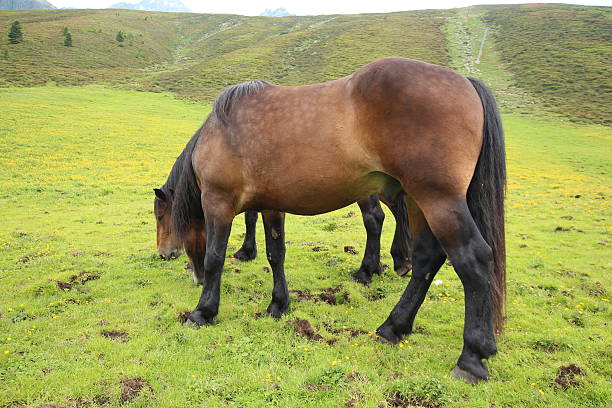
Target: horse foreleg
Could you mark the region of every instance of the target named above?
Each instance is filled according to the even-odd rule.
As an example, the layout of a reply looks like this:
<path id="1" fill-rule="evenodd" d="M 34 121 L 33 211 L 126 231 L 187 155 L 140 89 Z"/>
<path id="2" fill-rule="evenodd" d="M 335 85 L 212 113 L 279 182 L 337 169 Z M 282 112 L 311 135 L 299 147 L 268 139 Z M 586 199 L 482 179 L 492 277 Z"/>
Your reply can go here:
<path id="1" fill-rule="evenodd" d="M 413 271 L 412 276 L 405 291 L 387 319 L 377 330 L 377 334 L 393 344 L 398 343 L 403 335 L 411 333 L 416 315 L 436 274 L 445 261 L 446 256 L 438 241 L 432 233 L 421 212 L 417 208 L 411 209 L 410 215 L 411 221 L 411 226 L 415 239 L 415 246 L 412 259 L 413 265 Z"/>
<path id="2" fill-rule="evenodd" d="M 385 216 L 380 204 L 379 197 L 371 194 L 368 198 L 358 201 L 367 235 L 366 246 L 363 259 L 360 268 L 353 275 L 355 281 L 365 284 L 369 284 L 372 280 L 373 273 L 381 274 L 380 255 L 380 239 Z"/>
<path id="3" fill-rule="evenodd" d="M 217 315 L 220 301 L 220 292 L 221 278 L 225 257 L 233 217 L 233 213 L 228 209 L 222 203 L 211 200 L 203 200 L 211 208 L 205 208 L 204 211 L 207 239 L 206 246 L 206 252 L 203 263 L 204 277 L 204 286 L 198 304 L 195 309 L 190 315 L 189 320 L 199 326 L 212 324 L 215 316 Z"/>
<path id="4" fill-rule="evenodd" d="M 256 236 L 256 225 L 258 217 L 258 212 L 253 210 L 249 210 L 245 212 L 245 223 L 246 229 L 244 241 L 242 246 L 233 256 L 237 259 L 241 261 L 250 261 L 255 259 L 257 255 Z"/>
<path id="5" fill-rule="evenodd" d="M 290 299 L 284 271 L 285 251 L 286 253 L 285 242 L 284 225 L 285 213 L 274 211 L 263 211 L 262 216 L 264 224 L 267 258 L 272 270 L 274 283 L 271 302 L 267 309 L 267 314 L 275 318 L 279 318 L 284 314 L 288 312 Z"/>

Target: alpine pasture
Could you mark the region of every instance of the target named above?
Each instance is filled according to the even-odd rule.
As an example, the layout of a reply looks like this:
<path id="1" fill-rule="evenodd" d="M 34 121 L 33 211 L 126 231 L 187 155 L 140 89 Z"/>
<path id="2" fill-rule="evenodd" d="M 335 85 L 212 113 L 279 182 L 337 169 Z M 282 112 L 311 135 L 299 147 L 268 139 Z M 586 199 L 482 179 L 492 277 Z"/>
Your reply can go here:
<path id="1" fill-rule="evenodd" d="M 611 69 L 600 61 L 609 55 L 610 9 L 554 5 L 490 7 L 368 15 L 273 18 L 140 12 L 120 10 L 68 10 L 1 12 L 0 24 L 7 29 L 15 19 L 23 23 L 23 44 L 0 43 L 0 209 L 0 407 L 194 406 L 421 407 L 598 407 L 608 405 L 611 391 L 610 314 L 610 153 L 612 146 L 608 89 Z M 373 334 L 392 309 L 408 282 L 388 268 L 367 287 L 351 281 L 351 273 L 359 267 L 365 243 L 365 231 L 356 205 L 317 217 L 286 216 L 286 268 L 292 304 L 290 314 L 279 320 L 262 316 L 271 296 L 272 277 L 265 257 L 263 227 L 258 224 L 259 257 L 244 264 L 229 257 L 240 247 L 244 231 L 243 216 L 235 218 L 223 276 L 221 306 L 215 325 L 195 330 L 181 324 L 185 314 L 193 308 L 200 292 L 185 269 L 186 257 L 164 262 L 156 255 L 152 189 L 163 184 L 176 157 L 210 111 L 211 100 L 224 86 L 249 79 L 265 79 L 284 84 L 305 84 L 339 77 L 377 57 L 399 55 L 450 66 L 465 74 L 480 77 L 496 91 L 506 131 L 508 163 L 507 212 L 508 294 L 506 331 L 498 337 L 498 354 L 488 361 L 491 380 L 471 387 L 449 376 L 462 346 L 463 289 L 452 267 L 444 265 L 416 318 L 416 331 L 395 348 L 376 341 Z M 529 30 L 507 32 L 525 24 L 544 31 L 542 20 L 572 39 L 571 45 L 550 34 L 535 39 Z M 382 237 L 382 264 L 392 265 L 389 249 L 395 224 L 388 210 Z M 474 64 L 484 25 L 493 27 L 480 64 Z M 73 35 L 73 47 L 62 46 L 61 29 L 66 25 Z M 128 40 L 119 45 L 114 36 L 123 27 Z M 343 250 L 352 245 L 359 254 Z"/>

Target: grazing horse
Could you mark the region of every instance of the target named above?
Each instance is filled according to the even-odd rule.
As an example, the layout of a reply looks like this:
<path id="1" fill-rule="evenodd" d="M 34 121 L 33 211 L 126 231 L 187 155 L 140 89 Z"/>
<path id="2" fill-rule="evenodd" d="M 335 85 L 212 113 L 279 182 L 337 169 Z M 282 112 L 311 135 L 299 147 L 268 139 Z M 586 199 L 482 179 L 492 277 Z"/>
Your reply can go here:
<path id="1" fill-rule="evenodd" d="M 193 263 L 195 274 L 205 283 L 199 302 L 188 320 L 198 326 L 211 324 L 218 312 L 222 269 L 233 218 L 245 210 L 262 211 L 268 257 L 274 276 L 273 299 L 269 309 L 276 315 L 287 310 L 288 296 L 284 274 L 284 212 L 311 216 L 335 210 L 372 194 L 381 194 L 392 200 L 405 193 L 414 247 L 412 263 L 413 273 L 405 291 L 385 322 L 376 331 L 380 338 L 395 344 L 412 331 L 414 319 L 438 270 L 448 256 L 463 285 L 465 297 L 464 346 L 452 375 L 471 383 L 488 378 L 488 370 L 483 360 L 496 353 L 495 329 L 502 330 L 505 293 L 505 235 L 504 231 L 505 151 L 501 121 L 493 94 L 480 80 L 463 76 L 448 68 L 404 58 L 385 58 L 370 63 L 348 76 L 334 81 L 303 86 L 279 86 L 260 81 L 248 82 L 230 87 L 219 95 L 208 118 L 189 143 L 182 173 L 173 198 L 172 226 Z"/>
<path id="2" fill-rule="evenodd" d="M 186 155 L 184 150 L 175 162 L 165 184 L 160 189 L 154 189 L 155 196 L 154 203 L 154 213 L 156 220 L 156 230 L 157 251 L 161 258 L 166 260 L 177 258 L 182 253 L 183 243 L 173 232 L 171 227 L 172 205 L 174 191 L 184 165 Z M 374 274 L 381 274 L 380 253 L 380 238 L 385 215 L 381 207 L 378 195 L 373 195 L 357 202 L 362 213 L 363 222 L 367 233 L 366 247 L 360 268 L 353 275 L 355 280 L 365 284 L 370 283 Z M 391 250 L 395 271 L 400 277 L 405 275 L 411 270 L 412 250 L 408 228 L 407 211 L 403 196 L 391 203 L 383 197 L 383 200 L 391 210 L 396 220 L 396 228 Z M 235 258 L 241 261 L 249 261 L 256 258 L 257 252 L 255 234 L 258 211 L 248 210 L 245 214 L 246 234 L 241 248 L 234 254 Z M 194 274 L 194 281 L 198 282 Z"/>

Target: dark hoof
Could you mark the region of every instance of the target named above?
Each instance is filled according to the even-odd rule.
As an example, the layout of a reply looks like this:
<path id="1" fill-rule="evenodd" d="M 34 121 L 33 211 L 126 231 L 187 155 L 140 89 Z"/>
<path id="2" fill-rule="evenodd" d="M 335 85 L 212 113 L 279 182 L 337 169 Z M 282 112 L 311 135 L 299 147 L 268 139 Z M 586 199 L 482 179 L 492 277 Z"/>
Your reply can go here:
<path id="1" fill-rule="evenodd" d="M 361 269 L 359 270 L 353 274 L 353 279 L 357 282 L 365 285 L 369 285 L 372 281 L 372 275 L 365 272 Z"/>
<path id="2" fill-rule="evenodd" d="M 401 267 L 395 268 L 395 270 L 398 276 L 402 277 L 407 275 L 411 270 L 412 269 L 412 265 L 409 263 L 405 264 L 400 266 Z"/>
<path id="3" fill-rule="evenodd" d="M 267 311 L 267 315 L 268 315 L 276 319 L 280 319 L 283 315 L 288 313 L 289 307 L 289 305 L 280 305 L 276 303 L 272 303 L 268 306 Z"/>
<path id="4" fill-rule="evenodd" d="M 243 247 L 239 250 L 233 255 L 235 259 L 244 262 L 250 261 L 255 259 L 257 255 L 257 248 L 249 249 Z"/>
<path id="5" fill-rule="evenodd" d="M 452 370 L 451 374 L 456 378 L 464 381 L 469 384 L 475 384 L 479 382 L 488 380 L 489 374 L 487 368 L 480 358 L 473 354 L 464 352 L 457 363 L 456 367 Z"/>
<path id="6" fill-rule="evenodd" d="M 390 326 L 384 324 L 378 328 L 376 332 L 377 335 L 376 340 L 384 344 L 396 345 L 402 341 L 401 337 L 396 334 Z"/>
<path id="7" fill-rule="evenodd" d="M 477 384 L 480 381 L 487 381 L 489 376 L 483 377 L 478 377 L 456 365 L 451 372 L 452 376 L 457 379 L 463 381 L 468 384 L 473 385 Z"/>
<path id="8" fill-rule="evenodd" d="M 202 312 L 195 310 L 189 316 L 185 323 L 186 326 L 196 328 L 203 326 L 213 325 L 213 318 L 208 318 L 204 316 Z"/>

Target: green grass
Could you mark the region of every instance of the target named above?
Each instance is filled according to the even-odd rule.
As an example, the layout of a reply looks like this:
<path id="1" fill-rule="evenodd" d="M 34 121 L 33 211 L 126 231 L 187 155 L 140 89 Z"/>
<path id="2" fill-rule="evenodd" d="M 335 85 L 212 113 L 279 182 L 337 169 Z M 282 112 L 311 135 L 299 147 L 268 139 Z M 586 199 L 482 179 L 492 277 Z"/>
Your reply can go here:
<path id="1" fill-rule="evenodd" d="M 266 310 L 273 282 L 265 261 L 261 225 L 258 232 L 260 257 L 246 265 L 226 259 L 220 313 L 215 326 L 194 330 L 180 325 L 178 315 L 193 308 L 200 293 L 184 270 L 186 258 L 164 263 L 155 255 L 155 223 L 152 213 L 153 188 L 163 183 L 176 156 L 207 114 L 210 107 L 174 99 L 171 95 L 112 90 L 99 87 L 70 88 L 50 87 L 0 89 L 3 119 L 0 123 L 0 206 L 2 210 L 0 244 L 0 407 L 36 407 L 47 402 L 61 405 L 120 406 L 120 379 L 141 377 L 153 387 L 133 400 L 130 406 L 280 406 L 338 407 L 353 399 L 358 407 L 384 407 L 392 393 L 399 392 L 407 399 L 448 407 L 597 407 L 609 404 L 610 386 L 610 245 L 610 169 L 607 163 L 611 146 L 610 127 L 574 124 L 537 115 L 505 114 L 509 172 L 507 223 L 509 292 L 507 331 L 499 339 L 499 354 L 490 360 L 491 381 L 477 386 L 466 385 L 448 376 L 462 348 L 463 292 L 457 276 L 446 265 L 439 274 L 442 284 L 431 289 L 415 324 L 420 329 L 398 348 L 380 344 L 365 333 L 351 339 L 343 327 L 375 331 L 397 301 L 407 282 L 387 270 L 367 288 L 351 281 L 351 272 L 359 266 L 365 238 L 362 223 L 355 206 L 317 217 L 287 216 L 287 272 L 290 289 L 308 289 L 315 293 L 341 284 L 349 300 L 337 306 L 293 299 L 290 315 L 279 321 L 253 316 Z M 553 385 L 559 366 L 577 363 L 587 375 L 577 377 L 580 386 L 563 390 Z M 337 338 L 334 344 L 309 341 L 295 334 L 290 321 L 297 317 L 308 319 L 325 339 Z M 393 218 L 388 214 L 383 234 L 383 263 L 393 264 L 388 253 L 393 230 Z M 243 217 L 236 217 L 228 253 L 239 248 L 244 231 Z M 61 291 L 56 281 L 66 282 L 83 271 L 97 278 Z M 106 339 L 101 333 L 111 330 L 128 333 L 128 342 Z M 345 254 L 344 245 L 355 245 L 361 255 Z M 312 246 L 326 247 L 326 251 L 314 252 Z"/>

